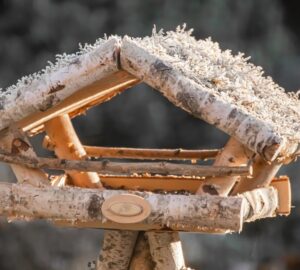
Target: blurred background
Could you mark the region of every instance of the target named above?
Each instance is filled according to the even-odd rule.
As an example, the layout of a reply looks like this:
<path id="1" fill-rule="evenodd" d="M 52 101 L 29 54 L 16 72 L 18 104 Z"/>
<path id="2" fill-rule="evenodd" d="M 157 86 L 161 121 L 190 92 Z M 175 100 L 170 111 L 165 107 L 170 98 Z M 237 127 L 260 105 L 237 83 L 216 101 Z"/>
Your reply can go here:
<path id="1" fill-rule="evenodd" d="M 174 30 L 178 24 L 187 23 L 188 27 L 194 28 L 194 35 L 198 38 L 212 37 L 223 49 L 230 49 L 235 53 L 240 51 L 251 57 L 252 62 L 263 67 L 266 74 L 272 76 L 274 80 L 288 91 L 297 91 L 300 87 L 300 30 L 299 1 L 261 0 L 244 1 L 232 0 L 191 0 L 187 1 L 173 0 L 75 0 L 69 1 L 55 0 L 0 0 L 0 86 L 4 89 L 18 80 L 21 76 L 41 70 L 49 61 L 55 61 L 55 54 L 66 52 L 71 53 L 78 49 L 78 43 L 93 43 L 96 38 L 111 34 L 138 36 L 150 35 L 154 24 L 159 28 Z M 75 118 L 74 123 L 83 143 L 87 144 L 113 146 L 184 148 L 195 148 L 222 147 L 228 137 L 214 128 L 176 108 L 155 91 L 143 84 L 125 92 L 111 101 L 89 111 L 85 117 Z M 223 236 L 181 234 L 187 263 L 191 268 L 200 269 L 263 270 L 300 269 L 300 185 L 299 180 L 300 162 L 281 169 L 281 174 L 288 174 L 292 181 L 294 207 L 291 216 L 261 221 L 246 225 L 242 233 Z M 21 222 L 8 224 L 4 220 L 0 224 L 0 270 L 20 269 L 69 270 L 89 269 L 88 264 L 97 257 L 101 244 L 102 230 L 56 228 L 44 222 L 25 224 Z M 1 180 L 5 181 L 13 179 L 10 171 L 3 167 L 1 173 Z"/>

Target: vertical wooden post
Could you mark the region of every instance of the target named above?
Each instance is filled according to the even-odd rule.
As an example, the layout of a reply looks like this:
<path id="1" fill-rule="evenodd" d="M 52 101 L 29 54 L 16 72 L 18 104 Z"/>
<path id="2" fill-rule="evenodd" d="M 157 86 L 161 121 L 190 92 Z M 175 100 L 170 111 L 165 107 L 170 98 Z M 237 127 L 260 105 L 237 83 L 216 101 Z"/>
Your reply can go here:
<path id="1" fill-rule="evenodd" d="M 144 232 L 140 232 L 138 236 L 137 242 L 134 250 L 129 270 L 151 270 L 155 269 L 155 265 L 152 259 L 150 251 L 149 242 Z"/>
<path id="2" fill-rule="evenodd" d="M 159 232 L 155 233 L 151 232 L 147 232 L 146 235 L 150 244 L 150 251 L 156 267 L 155 269 L 164 269 L 169 270 L 178 269 L 182 269 L 185 267 L 185 263 L 184 258 L 181 242 L 179 237 L 179 233 L 169 232 Z"/>
<path id="3" fill-rule="evenodd" d="M 97 266 L 97 270 L 127 270 L 129 266 L 132 255 L 138 234 L 136 231 L 129 231 L 121 230 L 115 231 L 109 230 L 105 230 L 104 234 L 104 238 L 101 251 L 98 259 Z"/>
<path id="4" fill-rule="evenodd" d="M 104 234 L 103 248 L 99 258 L 99 262 L 97 268 L 99 270 L 113 269 L 120 270 L 127 270 L 129 265 L 132 254 L 138 233 L 137 232 L 123 231 L 109 231 Z M 66 114 L 52 119 L 45 124 L 45 129 L 54 148 L 56 155 L 60 158 L 73 159 L 78 160 L 86 158 L 86 153 L 73 127 L 70 117 Z M 67 173 L 71 178 L 75 186 L 78 186 L 92 188 L 103 188 L 98 174 L 94 172 L 83 172 L 67 171 Z M 120 247 L 122 247 L 122 253 Z"/>

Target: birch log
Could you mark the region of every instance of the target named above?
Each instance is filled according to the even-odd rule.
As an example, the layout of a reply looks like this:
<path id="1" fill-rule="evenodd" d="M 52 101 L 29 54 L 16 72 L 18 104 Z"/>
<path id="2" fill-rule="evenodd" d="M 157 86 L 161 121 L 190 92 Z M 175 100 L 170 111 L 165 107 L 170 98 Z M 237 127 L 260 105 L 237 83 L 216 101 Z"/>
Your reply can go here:
<path id="1" fill-rule="evenodd" d="M 118 70 L 118 57 L 119 45 L 120 39 L 113 37 L 108 40 L 100 41 L 93 46 L 87 46 L 79 53 L 71 55 L 65 55 L 58 58 L 56 63 L 45 68 L 41 73 L 22 78 L 17 84 L 9 88 L 1 95 L 0 118 L 0 130 L 4 129 L 14 122 L 18 121 L 29 115 L 37 112 L 46 110 L 68 97 L 79 89 L 92 83 Z"/>
<path id="2" fill-rule="evenodd" d="M 223 150 L 219 154 L 216 159 L 213 165 L 216 166 L 236 166 L 245 165 L 248 163 L 249 157 L 248 158 L 249 151 L 239 142 L 233 138 L 230 138 Z M 223 196 L 227 196 L 236 182 L 240 176 L 228 176 L 226 177 L 220 177 L 208 179 L 204 180 L 200 185 L 199 190 L 198 188 L 197 194 L 201 194 L 205 193 L 222 195 Z"/>
<path id="3" fill-rule="evenodd" d="M 220 166 L 211 167 L 213 166 L 192 165 L 184 164 L 175 164 L 163 162 L 158 162 L 154 163 L 149 162 L 137 163 L 111 162 L 107 160 L 99 161 L 82 161 L 48 158 L 33 158 L 29 157 L 12 155 L 4 152 L 0 153 L 0 161 L 9 163 L 22 164 L 30 168 L 46 168 L 60 170 L 74 170 L 87 172 L 89 171 L 94 172 L 98 172 L 102 174 L 113 175 L 124 175 L 143 174 L 174 175 L 197 177 L 212 177 L 217 176 L 240 175 L 252 175 L 252 168 L 249 166 L 232 167 Z"/>
<path id="4" fill-rule="evenodd" d="M 29 158 L 37 158 L 36 154 L 34 151 L 32 146 L 26 137 L 22 132 L 22 131 L 14 128 L 10 128 L 0 132 L 0 149 L 9 153 L 15 154 L 19 154 Z M 34 186 L 50 185 L 47 174 L 41 170 L 37 168 L 29 168 L 20 163 L 21 164 L 10 164 L 11 168 L 15 175 L 19 183 L 28 183 Z"/>
<path id="5" fill-rule="evenodd" d="M 122 68 L 161 92 L 174 104 L 180 107 L 195 116 L 204 120 L 222 130 L 239 141 L 253 151 L 263 156 L 266 160 L 273 161 L 279 156 L 285 156 L 292 154 L 296 151 L 298 142 L 294 141 L 290 141 L 284 136 L 275 131 L 273 127 L 268 123 L 246 111 L 243 107 L 231 102 L 224 101 L 218 94 L 205 85 L 205 81 L 199 83 L 196 77 L 189 76 L 189 67 L 185 65 L 183 54 L 182 59 L 172 58 L 172 47 L 167 39 L 161 38 L 161 42 L 166 42 L 164 51 L 160 45 L 155 43 L 155 37 L 148 43 L 137 40 L 126 37 L 123 40 L 121 50 L 121 64 Z M 182 53 L 189 48 L 181 47 Z M 202 56 L 209 57 L 208 53 Z M 236 81 L 232 81 L 232 87 Z M 192 44 L 196 42 L 191 39 Z M 187 34 L 185 38 L 189 38 Z M 159 47 L 154 49 L 156 45 Z"/>
<path id="6" fill-rule="evenodd" d="M 257 156 L 254 161 L 253 168 L 253 177 L 251 178 L 241 178 L 240 182 L 236 185 L 231 193 L 233 195 L 235 195 L 239 193 L 242 193 L 248 190 L 252 190 L 257 188 L 269 186 L 269 185 L 276 175 L 282 165 L 282 164 L 275 161 L 271 163 L 265 161 L 262 157 L 258 156 Z"/>
<path id="7" fill-rule="evenodd" d="M 149 202 L 152 208 L 150 216 L 143 222 L 131 224 L 120 224 L 109 221 L 102 215 L 101 206 L 105 200 L 119 194 L 124 194 L 124 191 L 112 190 L 100 190 L 66 187 L 62 188 L 56 187 L 44 187 L 38 188 L 24 184 L 16 184 L 0 183 L 0 214 L 8 216 L 15 216 L 21 219 L 25 217 L 41 219 L 45 219 L 66 224 L 70 226 L 76 226 L 130 230 L 169 230 L 199 232 L 217 229 L 232 231 L 241 231 L 243 222 L 252 221 L 254 215 L 255 219 L 271 217 L 275 215 L 278 204 L 278 195 L 276 190 L 272 187 L 259 189 L 248 192 L 246 197 L 242 195 L 226 197 L 207 195 L 163 195 L 145 192 L 129 192 L 142 197 Z M 248 198 L 250 195 L 258 199 L 249 202 Z"/>
<path id="8" fill-rule="evenodd" d="M 104 240 L 102 245 L 102 249 L 100 253 L 97 266 L 97 270 L 126 270 L 128 269 L 136 241 L 138 233 L 135 231 L 127 231 L 119 230 L 117 231 L 105 230 L 104 235 Z"/>
<path id="9" fill-rule="evenodd" d="M 86 153 L 74 129 L 71 121 L 68 115 L 61 115 L 63 116 L 56 117 L 45 123 L 45 130 L 51 140 L 54 144 L 54 150 L 57 157 L 62 158 L 77 160 L 84 159 L 86 158 Z M 93 172 L 67 171 L 67 174 L 71 176 L 72 181 L 75 186 L 95 188 L 102 188 L 101 182 L 99 177 L 97 173 Z"/>
<path id="10" fill-rule="evenodd" d="M 179 270 L 185 268 L 185 264 L 183 252 L 181 242 L 178 233 L 170 232 L 157 232 L 155 233 L 151 232 L 147 232 L 146 235 L 150 244 L 150 251 L 155 264 L 155 269 L 160 270 L 160 269 L 171 270 Z"/>

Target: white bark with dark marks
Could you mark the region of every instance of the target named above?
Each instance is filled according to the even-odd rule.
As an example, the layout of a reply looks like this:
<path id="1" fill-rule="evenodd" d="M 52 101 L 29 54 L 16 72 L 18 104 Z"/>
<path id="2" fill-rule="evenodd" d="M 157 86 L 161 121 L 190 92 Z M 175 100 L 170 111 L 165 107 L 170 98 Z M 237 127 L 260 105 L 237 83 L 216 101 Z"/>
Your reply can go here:
<path id="1" fill-rule="evenodd" d="M 59 58 L 56 64 L 46 67 L 41 73 L 22 78 L 16 85 L 12 86 L 2 93 L 0 99 L 0 130 L 4 129 L 14 122 L 20 120 L 29 115 L 38 111 L 45 111 L 66 98 L 81 88 L 101 79 L 110 74 L 118 70 L 118 50 L 120 42 L 118 38 L 113 37 L 108 40 L 100 42 L 93 48 L 87 48 L 79 53 L 71 55 L 65 55 Z"/>
<path id="2" fill-rule="evenodd" d="M 249 113 L 233 103 L 226 102 L 213 92 L 204 86 L 191 79 L 182 72 L 173 67 L 172 59 L 169 55 L 162 58 L 158 55 L 151 53 L 145 48 L 139 45 L 139 41 L 124 37 L 121 49 L 121 67 L 159 91 L 174 104 L 180 107 L 195 116 L 204 120 L 222 130 L 242 143 L 255 152 L 260 154 L 267 160 L 273 160 L 280 156 L 285 156 L 294 153 L 297 148 L 297 142 L 288 140 L 285 136 L 275 131 L 269 123 L 262 120 Z"/>
<path id="3" fill-rule="evenodd" d="M 124 194 L 124 191 L 110 190 L 105 190 L 101 191 L 89 189 L 65 187 L 64 188 L 52 187 L 46 187 L 38 188 L 27 185 L 0 183 L 0 214 L 8 216 L 14 216 L 20 218 L 27 217 L 31 218 L 44 219 L 71 226 L 80 226 L 129 230 L 169 230 L 199 232 L 206 232 L 210 229 L 215 230 L 241 231 L 242 227 L 244 221 L 253 220 L 252 216 L 255 215 L 255 219 L 270 217 L 275 215 L 278 204 L 278 196 L 277 191 L 272 187 L 254 190 L 246 194 L 257 194 L 264 206 L 270 208 L 258 207 L 247 199 L 243 195 L 227 197 L 204 195 L 164 195 L 145 192 L 129 192 L 142 197 L 150 203 L 152 210 L 150 215 L 144 222 L 129 224 L 120 224 L 109 221 L 102 215 L 101 206 L 105 200 L 115 195 Z M 269 201 L 276 202 L 277 203 L 269 203 Z M 259 209 L 263 209 L 261 213 Z"/>
<path id="4" fill-rule="evenodd" d="M 185 268 L 185 264 L 181 242 L 178 233 L 170 232 L 147 232 L 146 235 L 150 244 L 150 250 L 155 266 L 154 270 L 180 270 Z"/>
<path id="5" fill-rule="evenodd" d="M 125 231 L 119 230 L 117 231 L 105 230 L 104 235 L 104 240 L 102 245 L 102 249 L 100 253 L 97 266 L 97 270 L 126 270 L 128 269 L 138 234 L 138 232 L 134 231 Z"/>

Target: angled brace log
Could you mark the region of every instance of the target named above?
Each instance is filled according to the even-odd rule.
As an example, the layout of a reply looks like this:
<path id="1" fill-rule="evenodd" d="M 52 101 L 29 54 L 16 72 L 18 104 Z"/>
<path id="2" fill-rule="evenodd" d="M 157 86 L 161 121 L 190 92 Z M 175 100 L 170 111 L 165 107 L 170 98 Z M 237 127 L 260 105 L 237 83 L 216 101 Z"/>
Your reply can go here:
<path id="1" fill-rule="evenodd" d="M 80 142 L 80 141 L 74 129 L 70 119 L 68 115 L 62 115 L 57 117 L 50 120 L 44 124 L 46 132 L 51 139 L 54 144 L 54 149 L 56 156 L 63 159 L 67 159 L 78 160 L 85 159 L 86 153 Z M 67 174 L 71 177 L 72 181 L 75 186 L 95 188 L 102 188 L 102 186 L 98 175 L 94 172 L 85 172 L 66 170 Z"/>
<path id="2" fill-rule="evenodd" d="M 249 151 L 239 142 L 235 139 L 231 137 L 227 143 L 224 148 L 219 154 L 216 159 L 213 165 L 216 166 L 235 166 L 246 165 L 249 159 L 248 154 L 249 156 Z M 209 193 L 210 194 L 217 194 L 227 196 L 236 182 L 240 176 L 227 176 L 225 177 L 220 177 L 208 179 L 205 179 L 198 189 L 197 194 Z"/>
<path id="3" fill-rule="evenodd" d="M 33 148 L 23 132 L 15 127 L 11 127 L 0 132 L 0 148 L 1 150 L 15 155 L 19 154 L 26 157 L 31 158 L 36 158 L 37 156 L 34 151 Z M 12 164 L 10 165 L 19 183 L 25 182 L 35 186 L 51 185 L 45 172 L 37 168 L 29 168 L 20 163 L 21 164 Z"/>
<path id="4" fill-rule="evenodd" d="M 121 231 L 105 231 L 103 246 L 99 258 L 98 269 L 128 269 L 129 263 L 136 240 L 137 234 L 136 232 Z M 46 132 L 53 143 L 55 153 L 59 158 L 78 159 L 78 160 L 87 158 L 86 152 L 81 143 L 74 129 L 69 116 L 65 114 L 66 115 L 59 116 L 50 120 L 44 124 Z M 99 177 L 97 173 L 93 172 L 66 171 L 71 178 L 75 186 L 94 188 L 103 188 Z M 116 244 L 112 245 L 111 241 L 112 241 Z"/>
<path id="5" fill-rule="evenodd" d="M 231 191 L 232 196 L 237 194 L 242 193 L 248 190 L 252 190 L 257 188 L 269 186 L 271 182 L 274 178 L 282 165 L 282 163 L 278 163 L 277 161 L 269 162 L 265 161 L 261 156 L 257 155 L 254 160 L 253 167 L 253 178 L 241 178 L 240 182 L 234 187 L 232 193 Z"/>

